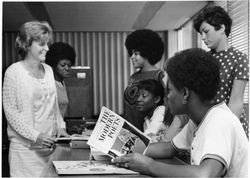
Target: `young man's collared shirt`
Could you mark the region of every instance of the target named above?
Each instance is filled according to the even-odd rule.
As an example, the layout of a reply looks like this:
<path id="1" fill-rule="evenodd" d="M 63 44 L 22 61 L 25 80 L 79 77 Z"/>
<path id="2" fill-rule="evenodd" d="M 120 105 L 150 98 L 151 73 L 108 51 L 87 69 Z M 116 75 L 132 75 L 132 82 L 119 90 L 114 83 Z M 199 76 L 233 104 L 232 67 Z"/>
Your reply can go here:
<path id="1" fill-rule="evenodd" d="M 183 149 L 186 150 L 190 150 L 191 156 L 191 165 L 200 165 L 203 160 L 207 158 L 215 159 L 219 161 L 224 165 L 226 169 L 225 176 L 234 177 L 248 177 L 248 141 L 241 124 L 239 120 L 229 109 L 224 102 L 211 108 L 207 113 L 199 125 L 200 126 L 196 126 L 191 120 L 189 122 L 178 135 L 175 136 L 172 143 L 175 148 L 179 150 Z"/>

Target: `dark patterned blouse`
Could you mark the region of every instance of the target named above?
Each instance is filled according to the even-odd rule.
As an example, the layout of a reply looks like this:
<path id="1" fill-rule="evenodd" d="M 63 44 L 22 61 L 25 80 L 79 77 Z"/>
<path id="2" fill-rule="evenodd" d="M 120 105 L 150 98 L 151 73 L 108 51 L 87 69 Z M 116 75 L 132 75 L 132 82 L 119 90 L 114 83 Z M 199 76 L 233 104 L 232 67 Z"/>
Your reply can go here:
<path id="1" fill-rule="evenodd" d="M 227 105 L 229 102 L 231 93 L 233 85 L 234 80 L 243 80 L 248 81 L 249 79 L 249 69 L 247 56 L 238 50 L 233 47 L 230 47 L 229 49 L 222 51 L 217 52 L 211 51 L 211 52 L 216 59 L 218 59 L 220 66 L 220 75 L 221 79 L 220 90 L 218 91 L 216 96 L 214 100 L 217 103 L 224 101 Z M 247 135 L 248 135 L 248 128 L 249 118 L 246 118 L 246 116 L 244 110 L 243 110 L 241 115 L 240 120 Z"/>

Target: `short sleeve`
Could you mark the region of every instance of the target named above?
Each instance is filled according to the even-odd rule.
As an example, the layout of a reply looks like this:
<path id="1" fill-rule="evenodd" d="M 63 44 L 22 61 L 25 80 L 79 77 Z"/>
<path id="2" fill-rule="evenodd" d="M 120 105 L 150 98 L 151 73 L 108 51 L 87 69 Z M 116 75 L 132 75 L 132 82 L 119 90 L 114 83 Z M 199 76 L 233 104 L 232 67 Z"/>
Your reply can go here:
<path id="1" fill-rule="evenodd" d="M 248 60 L 246 55 L 238 51 L 235 53 L 238 54 L 237 57 L 238 58 L 237 61 L 238 61 L 235 69 L 235 79 L 238 80 L 247 80 L 248 82 L 249 78 L 249 65 Z"/>
<path id="2" fill-rule="evenodd" d="M 166 72 L 164 70 L 164 77 L 162 79 L 163 85 L 164 83 L 164 88 L 168 87 L 167 86 L 167 83 L 168 77 Z"/>
<path id="3" fill-rule="evenodd" d="M 207 125 L 206 124 L 206 129 L 203 129 L 202 132 L 196 133 L 202 136 L 198 140 L 194 139 L 192 146 L 196 148 L 197 149 L 192 150 L 192 155 L 197 155 L 193 158 L 197 164 L 200 164 L 204 159 L 209 158 L 214 158 L 218 157 L 220 162 L 221 162 L 227 167 L 229 166 L 233 151 L 232 148 L 234 135 L 232 131 L 233 130 L 230 124 L 226 123 L 224 118 L 221 117 L 220 120 L 214 120 Z"/>
<path id="4" fill-rule="evenodd" d="M 155 75 L 154 79 L 160 82 L 165 89 L 166 85 L 165 80 L 167 80 L 163 78 L 165 78 L 165 74 L 162 70 L 158 70 L 155 74 Z"/>

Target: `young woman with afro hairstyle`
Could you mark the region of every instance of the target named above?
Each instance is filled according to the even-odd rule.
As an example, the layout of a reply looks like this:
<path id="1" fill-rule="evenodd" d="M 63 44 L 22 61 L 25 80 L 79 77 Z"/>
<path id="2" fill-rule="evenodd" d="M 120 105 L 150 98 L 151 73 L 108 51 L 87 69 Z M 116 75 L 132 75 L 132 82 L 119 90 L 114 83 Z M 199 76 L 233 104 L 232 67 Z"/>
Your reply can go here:
<path id="1" fill-rule="evenodd" d="M 63 116 L 65 115 L 69 101 L 67 94 L 66 87 L 64 81 L 64 79 L 69 77 L 70 73 L 71 67 L 75 62 L 75 56 L 76 58 L 75 50 L 69 44 L 61 42 L 54 42 L 49 48 L 49 50 L 46 55 L 46 59 L 45 62 L 52 67 L 54 74 L 56 86 L 57 90 L 59 107 L 62 115 Z"/>
<path id="2" fill-rule="evenodd" d="M 164 76 L 164 72 L 156 67 L 155 64 L 161 60 L 164 50 L 164 45 L 162 40 L 159 35 L 155 32 L 151 30 L 147 29 L 141 29 L 133 32 L 129 34 L 125 42 L 125 45 L 133 65 L 135 69 L 139 69 L 133 74 L 132 74 L 128 82 L 128 85 L 124 92 L 124 118 L 143 132 L 143 127 L 144 117 L 143 113 L 136 110 L 136 103 L 138 96 L 138 82 L 142 80 L 149 79 L 154 79 L 160 82 L 164 86 L 163 80 Z"/>
<path id="3" fill-rule="evenodd" d="M 139 82 L 138 88 L 139 90 L 139 94 L 136 105 L 136 109 L 141 112 L 145 114 L 143 128 L 143 132 L 150 137 L 154 136 L 152 135 L 156 135 L 161 131 L 166 129 L 164 122 L 163 124 L 165 107 L 163 104 L 164 104 L 164 88 L 160 82 L 153 79 L 146 79 L 148 80 L 143 80 Z"/>

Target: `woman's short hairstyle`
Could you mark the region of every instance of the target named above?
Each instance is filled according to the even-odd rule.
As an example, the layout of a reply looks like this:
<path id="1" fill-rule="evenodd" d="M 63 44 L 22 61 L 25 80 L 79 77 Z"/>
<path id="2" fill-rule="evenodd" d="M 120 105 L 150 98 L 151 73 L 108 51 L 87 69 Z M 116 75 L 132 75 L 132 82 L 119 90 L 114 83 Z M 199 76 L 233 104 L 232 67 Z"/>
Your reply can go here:
<path id="1" fill-rule="evenodd" d="M 197 48 L 193 48 L 184 50 L 175 54 L 172 58 L 169 59 L 165 69 L 168 75 L 170 80 L 177 89 L 179 90 L 186 87 L 190 90 L 194 91 L 199 97 L 203 101 L 211 101 L 216 95 L 219 88 L 220 80 L 220 68 L 217 60 L 213 57 L 211 53 L 207 52 L 204 50 Z"/>
<path id="2" fill-rule="evenodd" d="M 49 43 L 52 41 L 52 31 L 53 33 L 51 26 L 45 21 L 30 21 L 25 23 L 21 26 L 15 42 L 15 45 L 17 49 L 18 53 L 22 58 L 22 59 L 26 56 L 28 49 L 32 44 L 33 41 L 45 41 Z"/>
<path id="3" fill-rule="evenodd" d="M 160 82 L 153 79 L 148 79 L 146 80 L 141 80 L 138 84 L 138 88 L 139 90 L 143 90 L 143 89 L 147 91 L 153 95 L 153 96 L 157 97 L 159 96 L 161 98 L 159 102 L 158 101 L 158 105 L 162 105 L 164 102 L 164 88 Z"/>
<path id="4" fill-rule="evenodd" d="M 155 32 L 151 30 L 147 29 L 139 29 L 141 30 L 137 30 L 128 35 L 125 42 L 125 45 L 127 49 L 129 55 L 132 56 L 133 52 L 133 50 L 138 51 L 139 51 L 141 56 L 147 59 L 151 65 L 153 65 L 160 61 L 164 51 L 164 45 L 162 40 L 159 35 Z"/>
<path id="5" fill-rule="evenodd" d="M 225 28 L 225 33 L 227 37 L 229 36 L 231 29 L 232 24 L 232 20 L 228 14 L 222 7 L 218 6 L 209 6 L 202 10 L 194 20 L 194 27 L 197 32 L 200 32 L 200 27 L 203 22 L 205 22 L 213 26 L 214 26 L 215 30 L 219 30 L 220 29 L 222 24 L 224 24 Z"/>
<path id="6" fill-rule="evenodd" d="M 46 59 L 45 62 L 53 68 L 55 68 L 59 62 L 60 60 L 64 59 L 68 59 L 72 64 L 72 66 L 75 62 L 75 60 L 76 54 L 74 48 L 68 44 L 63 42 L 54 42 L 49 48 L 49 50 L 46 55 Z"/>

